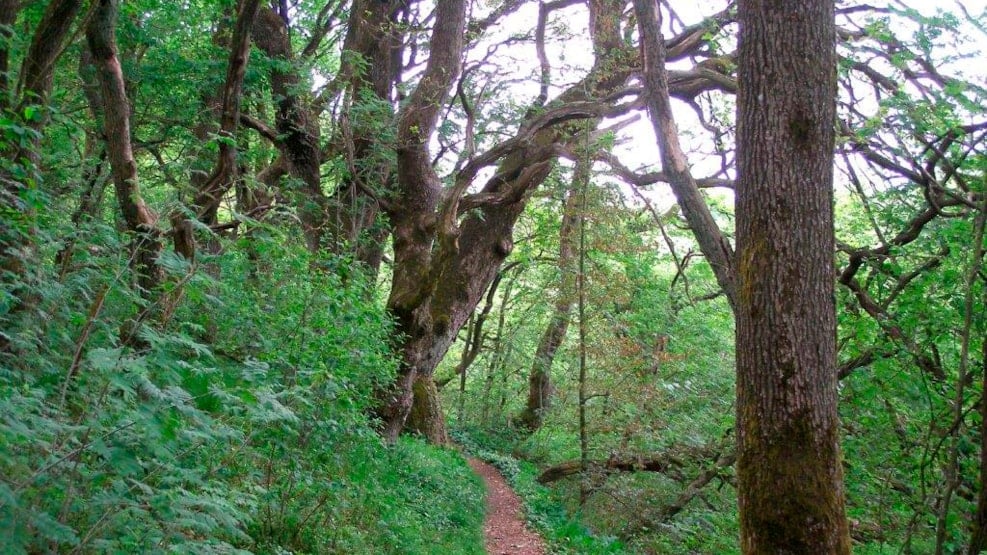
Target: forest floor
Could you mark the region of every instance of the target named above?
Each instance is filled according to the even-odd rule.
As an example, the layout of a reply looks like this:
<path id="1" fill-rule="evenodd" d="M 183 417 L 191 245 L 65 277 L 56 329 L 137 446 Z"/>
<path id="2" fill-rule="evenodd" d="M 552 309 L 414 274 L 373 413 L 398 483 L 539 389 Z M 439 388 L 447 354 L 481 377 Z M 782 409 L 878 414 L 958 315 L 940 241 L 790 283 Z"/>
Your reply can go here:
<path id="1" fill-rule="evenodd" d="M 500 473 L 492 466 L 475 458 L 469 458 L 469 464 L 484 480 L 487 492 L 487 510 L 484 528 L 485 541 L 487 553 L 491 555 L 543 555 L 546 551 L 543 539 L 526 527 L 519 497 L 508 485 Z"/>

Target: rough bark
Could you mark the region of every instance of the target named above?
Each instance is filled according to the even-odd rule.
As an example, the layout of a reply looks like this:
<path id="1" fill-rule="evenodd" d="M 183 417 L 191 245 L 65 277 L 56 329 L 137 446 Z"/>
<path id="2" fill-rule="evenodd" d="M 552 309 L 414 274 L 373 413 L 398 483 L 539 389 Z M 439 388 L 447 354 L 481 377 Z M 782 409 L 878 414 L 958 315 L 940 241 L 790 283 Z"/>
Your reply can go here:
<path id="1" fill-rule="evenodd" d="M 842 555 L 851 551 L 845 511 L 837 410 L 836 331 L 834 286 L 833 165 L 836 77 L 834 5 L 832 0 L 740 0 L 740 14 L 736 213 L 738 265 L 736 313 L 737 374 L 738 491 L 742 550 L 745 554 L 813 553 Z"/>
<path id="2" fill-rule="evenodd" d="M 283 17 L 268 7 L 263 7 L 257 16 L 253 31 L 253 38 L 259 49 L 278 62 L 272 69 L 270 76 L 272 92 L 277 108 L 275 117 L 277 132 L 280 140 L 276 143 L 287 161 L 290 175 L 301 181 L 296 194 L 299 218 L 308 248 L 313 253 L 319 253 L 324 246 L 327 215 L 327 198 L 322 189 L 320 170 L 322 159 L 319 128 L 310 111 L 310 103 L 303 98 L 305 87 L 297 70 L 291 67 L 294 61 L 287 23 Z"/>
<path id="3" fill-rule="evenodd" d="M 128 231 L 133 234 L 134 261 L 133 265 L 139 287 L 145 295 L 154 290 L 162 280 L 162 271 L 156 261 L 161 249 L 160 233 L 156 227 L 157 217 L 144 202 L 139 189 L 137 167 L 131 144 L 129 105 L 125 90 L 123 75 L 118 55 L 115 34 L 118 9 L 118 0 L 97 0 L 86 34 L 103 100 L 103 127 L 117 200 Z"/>
<path id="4" fill-rule="evenodd" d="M 413 197 L 407 196 L 406 184 L 427 184 L 434 172 L 412 175 L 407 182 L 401 181 L 403 198 L 397 204 L 410 207 L 411 212 L 394 214 L 395 277 L 390 304 L 404 338 L 401 348 L 403 361 L 397 385 L 388 394 L 381 414 L 385 421 L 385 438 L 394 439 L 400 431 L 412 402 L 429 403 L 428 397 L 413 397 L 410 386 L 416 374 L 431 375 L 513 248 L 513 227 L 524 208 L 531 190 L 541 184 L 548 175 L 557 152 L 555 146 L 570 137 L 573 129 L 560 124 L 531 128 L 544 122 L 544 116 L 532 113 L 518 132 L 525 140 L 512 143 L 496 174 L 472 200 L 459 206 L 474 208 L 459 225 L 449 225 L 446 219 L 458 213 L 455 204 L 447 204 L 442 219 L 434 211 L 437 191 L 428 186 Z M 596 121 L 606 112 L 592 101 L 606 97 L 623 85 L 630 74 L 630 57 L 622 45 L 619 23 L 623 3 L 610 0 L 590 2 L 591 12 L 595 13 L 591 32 L 600 53 L 589 76 L 559 96 L 558 105 L 575 107 L 565 119 L 581 118 Z M 399 174 L 407 170 L 409 162 L 427 163 L 428 158 L 406 150 L 399 153 Z M 404 128 L 422 130 L 427 127 L 404 120 Z M 433 258 L 431 245 L 436 234 L 440 237 Z M 413 94 L 404 110 L 408 110 L 416 98 Z M 424 110 L 411 115 L 421 119 Z M 592 110 L 586 108 L 587 103 L 597 107 Z M 454 189 L 448 196 L 457 199 Z"/>
<path id="5" fill-rule="evenodd" d="M 449 443 L 448 433 L 446 429 L 444 416 L 441 412 L 441 405 L 438 399 L 439 391 L 431 375 L 419 375 L 413 385 L 414 397 L 429 399 L 428 401 L 413 404 L 411 412 L 408 417 L 406 427 L 410 432 L 418 434 L 426 438 L 432 443 L 438 445 L 445 445 Z"/>
<path id="6" fill-rule="evenodd" d="M 582 218 L 580 201 L 581 195 L 576 191 L 583 181 L 589 179 L 589 164 L 582 160 L 577 166 L 572 185 L 566 196 L 559 236 L 559 254 L 557 263 L 560 285 L 552 316 L 538 343 L 529 376 L 529 388 L 525 409 L 517 416 L 517 424 L 522 428 L 532 432 L 537 430 L 543 425 L 545 412 L 550 408 L 553 391 L 551 371 L 556 353 L 564 341 L 569 326 L 572 306 L 575 294 L 575 232 Z"/>

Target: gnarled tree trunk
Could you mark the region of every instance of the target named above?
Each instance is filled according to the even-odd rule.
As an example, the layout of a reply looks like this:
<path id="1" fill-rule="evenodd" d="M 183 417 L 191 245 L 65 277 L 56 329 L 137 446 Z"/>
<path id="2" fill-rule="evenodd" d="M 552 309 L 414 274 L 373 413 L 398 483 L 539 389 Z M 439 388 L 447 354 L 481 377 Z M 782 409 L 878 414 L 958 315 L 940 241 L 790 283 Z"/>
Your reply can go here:
<path id="1" fill-rule="evenodd" d="M 439 282 L 448 281 L 434 274 L 432 254 L 437 211 L 442 193 L 441 183 L 431 164 L 428 142 L 435 129 L 441 108 L 460 72 L 465 30 L 466 0 L 451 0 L 437 5 L 430 45 L 430 57 L 420 82 L 398 115 L 398 148 L 397 152 L 398 198 L 389 214 L 393 227 L 394 271 L 388 309 L 395 316 L 398 331 L 406 338 L 400 350 L 402 359 L 397 384 L 386 396 L 382 410 L 385 438 L 394 442 L 403 428 L 414 398 L 413 385 L 420 376 L 431 380 L 431 374 L 449 346 L 448 330 L 455 325 L 456 332 L 464 324 L 467 314 L 454 325 L 446 315 L 433 313 L 427 300 L 439 295 Z M 446 441 L 444 427 L 437 424 L 422 424 L 415 427 L 434 431 L 428 439 L 439 444 Z M 440 408 L 422 407 L 417 414 L 441 414 Z"/>
<path id="2" fill-rule="evenodd" d="M 402 210 L 391 215 L 394 226 L 395 278 L 389 305 L 405 338 L 401 346 L 403 362 L 397 384 L 388 394 L 381 415 L 385 422 L 384 436 L 393 441 L 403 428 L 413 403 L 425 404 L 438 401 L 438 397 L 413 396 L 412 385 L 419 375 L 430 377 L 496 275 L 504 260 L 513 249 L 513 227 L 525 207 L 530 192 L 544 181 L 557 154 L 556 145 L 566 141 L 574 130 L 560 125 L 548 125 L 538 128 L 503 159 L 494 178 L 488 181 L 477 198 L 495 200 L 477 202 L 461 224 L 450 230 L 443 227 L 443 220 L 436 214 L 438 189 L 431 181 L 434 174 L 423 151 L 408 149 L 399 152 L 399 172 L 403 196 L 416 189 L 418 193 L 401 199 Z M 591 102 L 612 93 L 624 84 L 631 72 L 629 60 L 632 56 L 623 46 L 620 25 L 623 3 L 612 0 L 595 0 L 590 3 L 592 36 L 597 57 L 588 77 L 559 96 L 558 105 L 579 105 L 576 117 L 587 120 L 588 125 L 600 120 L 606 108 Z M 527 133 L 530 126 L 543 121 L 538 114 L 532 114 L 519 133 Z M 441 414 L 441 410 L 422 407 L 415 414 Z M 418 94 L 417 89 L 402 112 L 412 110 Z M 429 127 L 413 122 L 417 130 L 432 129 L 434 120 Z M 440 237 L 433 257 L 432 243 L 436 234 Z M 407 173 L 416 165 L 429 171 Z M 403 138 L 398 135 L 400 144 L 418 144 Z M 427 72 L 423 84 L 430 78 Z"/>
<path id="3" fill-rule="evenodd" d="M 293 61 L 293 54 L 286 20 L 287 14 L 280 14 L 267 7 L 263 7 L 257 16 L 253 31 L 253 37 L 257 47 L 279 63 L 270 72 L 272 91 L 277 107 L 275 119 L 279 138 L 277 144 L 285 158 L 290 174 L 301 182 L 294 196 L 297 200 L 299 218 L 308 249 L 313 253 L 319 253 L 324 247 L 328 205 L 328 200 L 322 189 L 320 172 L 322 157 L 319 143 L 320 133 L 319 127 L 310 105 L 303 97 L 305 87 L 302 78 L 297 70 L 289 67 Z"/>

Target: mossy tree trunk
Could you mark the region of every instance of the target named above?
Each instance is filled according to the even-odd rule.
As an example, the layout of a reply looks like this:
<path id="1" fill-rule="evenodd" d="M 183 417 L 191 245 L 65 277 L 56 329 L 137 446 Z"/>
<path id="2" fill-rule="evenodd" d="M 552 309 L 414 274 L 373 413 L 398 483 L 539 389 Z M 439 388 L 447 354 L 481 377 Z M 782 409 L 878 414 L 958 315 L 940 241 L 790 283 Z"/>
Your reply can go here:
<path id="1" fill-rule="evenodd" d="M 739 4 L 740 36 L 739 46 L 736 216 L 738 285 L 736 302 L 738 483 L 742 551 L 746 554 L 842 554 L 850 552 L 839 441 L 834 276 L 833 167 L 836 78 L 834 4 L 832 0 L 741 0 Z"/>
<path id="2" fill-rule="evenodd" d="M 431 376 L 422 375 L 418 377 L 413 385 L 413 390 L 415 401 L 406 423 L 406 429 L 429 439 L 432 444 L 443 445 L 450 443 L 439 398 L 439 391 L 435 382 Z"/>
<path id="3" fill-rule="evenodd" d="M 582 219 L 580 200 L 582 195 L 576 192 L 586 190 L 580 184 L 589 179 L 590 163 L 585 160 L 580 160 L 575 171 L 572 185 L 565 199 L 559 237 L 559 252 L 557 264 L 560 285 L 552 316 L 538 343 L 529 376 L 529 390 L 525 409 L 517 417 L 517 425 L 533 433 L 543 425 L 545 412 L 550 408 L 553 391 L 551 371 L 555 356 L 564 341 L 569 326 L 575 291 L 575 232 Z"/>
<path id="4" fill-rule="evenodd" d="M 595 127 L 611 106 L 593 101 L 620 89 L 631 73 L 631 54 L 623 45 L 619 23 L 624 3 L 614 0 L 590 1 L 591 27 L 596 61 L 588 76 L 558 96 L 558 108 L 543 115 L 533 110 L 518 132 L 523 140 L 508 150 L 496 147 L 481 157 L 487 165 L 499 159 L 498 170 L 478 194 L 460 198 L 480 166 L 476 161 L 457 175 L 455 188 L 444 193 L 447 202 L 440 207 L 441 190 L 426 148 L 428 136 L 434 131 L 436 111 L 459 69 L 449 65 L 449 43 L 437 39 L 441 30 L 448 40 L 461 41 L 462 27 L 453 30 L 460 35 L 448 35 L 449 29 L 441 26 L 439 17 L 456 3 L 439 3 L 428 68 L 436 61 L 436 73 L 426 72 L 399 114 L 397 163 L 400 194 L 388 212 L 394 232 L 394 277 L 388 305 L 403 338 L 399 348 L 403 359 L 396 384 L 383 395 L 380 417 L 384 420 L 384 437 L 392 442 L 402 430 L 414 403 L 438 402 L 438 396 L 414 395 L 412 386 L 420 375 L 430 377 L 513 249 L 513 229 L 532 191 L 546 179 L 558 154 L 557 146 L 573 138 L 574 127 L 562 124 L 582 118 Z M 442 415 L 442 411 L 420 406 L 421 413 Z"/>

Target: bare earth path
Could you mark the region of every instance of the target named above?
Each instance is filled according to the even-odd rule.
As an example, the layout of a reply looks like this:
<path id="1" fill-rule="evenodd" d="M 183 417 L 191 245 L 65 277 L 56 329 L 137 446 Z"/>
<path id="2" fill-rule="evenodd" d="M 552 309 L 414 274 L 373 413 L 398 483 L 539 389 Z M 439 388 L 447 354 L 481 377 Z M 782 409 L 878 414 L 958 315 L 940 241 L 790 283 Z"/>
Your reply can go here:
<path id="1" fill-rule="evenodd" d="M 484 529 L 487 553 L 491 555 L 544 555 L 545 550 L 544 542 L 538 535 L 526 528 L 521 508 L 521 500 L 507 484 L 501 475 L 493 466 L 474 458 L 469 458 L 469 465 L 484 479 L 487 490 L 487 514 Z"/>

